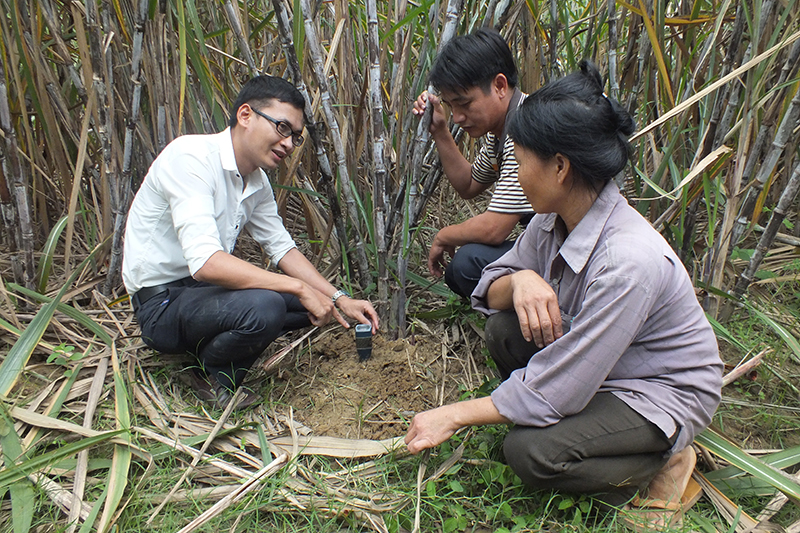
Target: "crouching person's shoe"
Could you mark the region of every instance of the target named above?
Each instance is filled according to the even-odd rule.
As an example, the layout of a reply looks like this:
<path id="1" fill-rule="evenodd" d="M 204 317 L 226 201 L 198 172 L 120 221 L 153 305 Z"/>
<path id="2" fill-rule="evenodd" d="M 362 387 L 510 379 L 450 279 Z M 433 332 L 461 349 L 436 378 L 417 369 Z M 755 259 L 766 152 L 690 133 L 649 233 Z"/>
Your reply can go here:
<path id="1" fill-rule="evenodd" d="M 190 367 L 185 369 L 178 374 L 180 380 L 191 388 L 197 397 L 214 407 L 223 410 L 227 407 L 229 402 L 233 399 L 234 393 L 227 388 L 221 385 L 214 376 L 207 374 L 197 367 Z M 238 403 L 234 409 L 237 410 L 244 410 L 252 406 L 261 401 L 261 396 L 248 387 L 242 387 L 243 390 Z"/>
<path id="2" fill-rule="evenodd" d="M 237 403 L 234 407 L 234 410 L 241 411 L 245 410 L 257 404 L 262 400 L 261 396 L 254 391 L 249 387 L 244 385 L 239 387 L 240 392 Z M 227 408 L 228 404 L 237 396 L 235 392 L 220 384 L 215 379 L 215 403 L 218 408 L 223 410 Z"/>

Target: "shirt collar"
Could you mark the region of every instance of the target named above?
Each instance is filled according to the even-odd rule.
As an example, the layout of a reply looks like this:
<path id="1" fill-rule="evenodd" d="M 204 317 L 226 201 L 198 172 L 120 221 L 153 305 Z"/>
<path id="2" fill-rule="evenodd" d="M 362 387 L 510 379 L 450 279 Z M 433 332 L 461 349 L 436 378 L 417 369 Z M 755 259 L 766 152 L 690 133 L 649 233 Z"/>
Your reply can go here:
<path id="1" fill-rule="evenodd" d="M 618 189 L 613 180 L 606 185 L 583 218 L 568 236 L 559 250 L 559 254 L 569 266 L 573 272 L 578 273 L 585 267 L 616 204 L 621 197 Z M 553 232 L 557 215 L 552 214 L 550 219 L 546 220 L 542 227 Z"/>
<path id="2" fill-rule="evenodd" d="M 221 164 L 224 171 L 233 173 L 234 175 L 239 176 L 239 172 L 235 157 L 232 140 L 232 132 L 230 126 L 223 131 L 217 134 Z M 255 168 L 257 169 L 247 176 L 247 188 L 251 188 L 255 190 L 263 188 L 267 182 L 266 174 L 259 168 Z"/>

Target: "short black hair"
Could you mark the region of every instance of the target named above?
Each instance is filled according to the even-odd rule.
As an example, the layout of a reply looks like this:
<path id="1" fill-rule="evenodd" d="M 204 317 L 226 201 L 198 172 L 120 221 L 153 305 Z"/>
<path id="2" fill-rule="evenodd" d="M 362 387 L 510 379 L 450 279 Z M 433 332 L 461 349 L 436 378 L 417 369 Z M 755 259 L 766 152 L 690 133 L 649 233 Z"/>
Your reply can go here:
<path id="1" fill-rule="evenodd" d="M 289 104 L 298 109 L 303 110 L 305 106 L 305 100 L 297 88 L 287 81 L 278 77 L 266 75 L 261 75 L 250 79 L 244 84 L 231 108 L 229 125 L 232 129 L 238 122 L 237 115 L 239 108 L 246 103 L 251 105 L 266 106 L 274 99 Z"/>
<path id="2" fill-rule="evenodd" d="M 516 144 L 533 152 L 545 161 L 560 153 L 568 159 L 581 184 L 598 192 L 626 166 L 630 152 L 628 138 L 636 129 L 635 121 L 617 101 L 604 95 L 602 78 L 594 64 L 583 59 L 579 64 L 580 70 L 552 82 L 527 97 L 509 124 L 509 134 Z"/>
<path id="3" fill-rule="evenodd" d="M 440 91 L 457 92 L 467 91 L 477 86 L 486 92 L 497 75 L 503 73 L 510 87 L 516 87 L 518 80 L 517 71 L 511 51 L 507 43 L 497 31 L 487 28 L 482 28 L 468 35 L 455 37 L 445 45 L 437 57 L 431 69 L 429 76 L 430 83 Z"/>

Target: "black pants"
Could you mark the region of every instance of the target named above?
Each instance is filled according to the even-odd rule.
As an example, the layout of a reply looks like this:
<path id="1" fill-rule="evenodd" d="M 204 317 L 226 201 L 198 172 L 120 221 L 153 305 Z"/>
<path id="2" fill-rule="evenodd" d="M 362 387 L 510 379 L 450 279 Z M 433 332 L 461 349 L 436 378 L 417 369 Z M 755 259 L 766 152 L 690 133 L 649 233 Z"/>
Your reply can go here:
<path id="1" fill-rule="evenodd" d="M 169 287 L 168 292 L 144 301 L 136 310 L 136 316 L 141 328 L 143 341 L 150 347 L 165 353 L 191 353 L 197 357 L 201 366 L 224 386 L 233 389 L 241 384 L 248 370 L 270 343 L 283 333 L 311 325 L 306 311 L 295 296 L 262 289 L 230 290 L 218 286 L 189 279 L 184 286 Z"/>
<path id="2" fill-rule="evenodd" d="M 467 244 L 459 248 L 445 269 L 445 282 L 450 289 L 461 296 L 469 299 L 480 279 L 483 268 L 498 259 L 512 248 L 515 242 L 513 239 L 496 246 L 474 243 Z"/>
<path id="3" fill-rule="evenodd" d="M 634 496 L 637 490 L 643 489 L 667 461 L 666 453 L 674 443 L 678 433 L 669 438 L 656 426 L 632 409 L 610 392 L 599 392 L 581 412 L 564 418 L 555 424 L 545 427 L 514 426 L 504 441 L 504 455 L 510 467 L 527 485 L 539 489 L 557 489 L 569 492 L 593 494 L 612 505 L 620 505 Z M 502 378 L 506 380 L 514 369 L 525 367 L 538 350 L 534 343 L 525 341 L 521 333 L 517 316 L 514 311 L 505 311 L 488 317 L 485 330 L 488 350 L 496 362 Z"/>

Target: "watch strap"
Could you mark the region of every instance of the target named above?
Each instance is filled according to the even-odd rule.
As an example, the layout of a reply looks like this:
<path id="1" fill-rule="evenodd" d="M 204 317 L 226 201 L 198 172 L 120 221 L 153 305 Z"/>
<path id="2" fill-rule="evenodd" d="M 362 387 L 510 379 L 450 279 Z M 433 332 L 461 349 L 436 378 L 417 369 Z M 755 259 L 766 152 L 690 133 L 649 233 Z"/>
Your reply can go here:
<path id="1" fill-rule="evenodd" d="M 339 289 L 331 296 L 331 299 L 334 304 L 336 303 L 338 299 L 342 296 L 351 297 L 349 293 L 345 290 Z"/>

